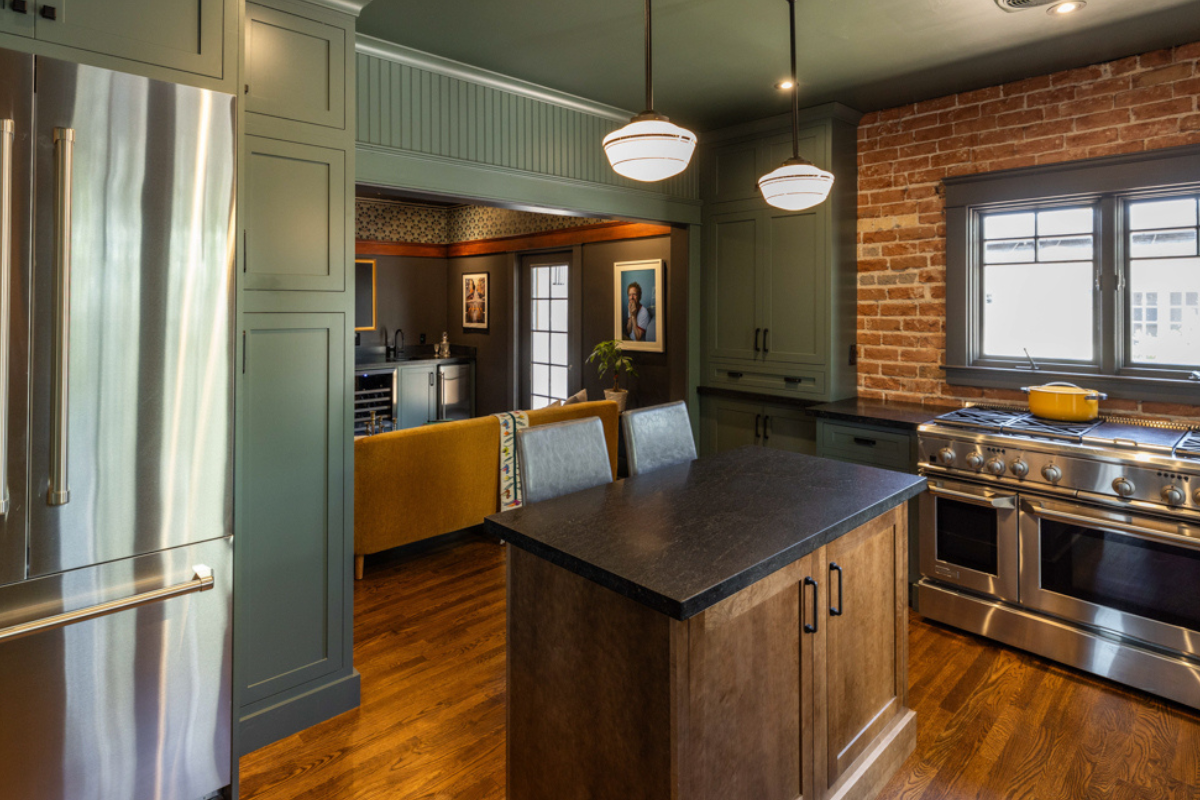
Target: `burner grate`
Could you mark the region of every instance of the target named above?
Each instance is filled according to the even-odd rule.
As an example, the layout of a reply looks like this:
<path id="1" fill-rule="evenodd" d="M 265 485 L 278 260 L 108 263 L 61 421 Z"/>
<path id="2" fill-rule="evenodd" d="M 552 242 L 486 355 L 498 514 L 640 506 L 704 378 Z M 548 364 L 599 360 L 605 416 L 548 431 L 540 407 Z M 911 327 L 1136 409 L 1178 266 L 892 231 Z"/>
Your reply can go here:
<path id="1" fill-rule="evenodd" d="M 1004 426 L 1002 433 L 1075 442 L 1081 442 L 1084 434 L 1096 426 L 1099 421 L 1083 422 L 1067 422 L 1043 419 L 1032 415 L 1028 415 L 1015 420 Z"/>
<path id="2" fill-rule="evenodd" d="M 935 421 L 939 424 L 954 427 L 998 431 L 1004 426 L 1026 415 L 1024 411 L 987 408 L 973 406 L 960 409 L 938 416 Z"/>
<path id="3" fill-rule="evenodd" d="M 1194 460 L 1200 460 L 1200 430 L 1191 430 L 1187 434 L 1176 446 L 1175 451 L 1175 458 Z"/>

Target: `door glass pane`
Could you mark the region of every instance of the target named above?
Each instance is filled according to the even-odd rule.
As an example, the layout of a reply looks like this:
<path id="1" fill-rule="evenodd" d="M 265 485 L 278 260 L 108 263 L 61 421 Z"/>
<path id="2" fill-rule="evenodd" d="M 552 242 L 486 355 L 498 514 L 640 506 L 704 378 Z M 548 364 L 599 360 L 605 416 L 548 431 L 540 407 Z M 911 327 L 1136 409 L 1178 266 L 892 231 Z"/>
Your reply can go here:
<path id="1" fill-rule="evenodd" d="M 531 335 L 532 351 L 532 361 L 542 363 L 548 363 L 550 356 L 550 334 L 542 332 L 533 332 Z"/>
<path id="2" fill-rule="evenodd" d="M 554 400 L 565 400 L 569 396 L 567 376 L 569 363 L 568 323 L 569 266 L 564 264 L 551 264 L 530 267 L 531 307 L 530 335 L 531 395 L 532 407 L 537 408 L 547 405 Z"/>
<path id="3" fill-rule="evenodd" d="M 936 554 L 937 560 L 987 574 L 998 575 L 998 528 L 997 513 L 994 509 L 942 498 L 936 498 Z"/>
<path id="4" fill-rule="evenodd" d="M 1045 590 L 1190 630 L 1200 631 L 1200 552 L 1132 536 L 1044 520 L 1040 522 L 1041 587 Z"/>
<path id="5" fill-rule="evenodd" d="M 1129 292 L 1127 296 L 1131 360 L 1137 365 L 1194 368 L 1200 365 L 1200 309 L 1195 300 L 1200 294 L 1200 225 L 1197 215 L 1200 196 L 1164 200 L 1131 201 L 1128 206 L 1130 223 L 1128 276 Z"/>

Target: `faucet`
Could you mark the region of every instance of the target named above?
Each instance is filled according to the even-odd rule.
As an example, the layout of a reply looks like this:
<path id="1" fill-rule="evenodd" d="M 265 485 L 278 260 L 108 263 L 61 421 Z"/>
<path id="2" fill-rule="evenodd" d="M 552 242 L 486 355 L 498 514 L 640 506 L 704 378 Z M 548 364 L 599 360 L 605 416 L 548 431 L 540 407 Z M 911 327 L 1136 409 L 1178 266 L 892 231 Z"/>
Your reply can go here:
<path id="1" fill-rule="evenodd" d="M 389 338 L 388 334 L 388 330 L 386 326 L 380 326 L 382 333 L 382 341 L 385 347 L 385 359 L 390 353 L 390 348 L 388 342 Z"/>
<path id="2" fill-rule="evenodd" d="M 404 347 L 404 334 L 402 328 L 397 328 L 395 333 L 394 344 L 392 349 L 393 355 L 398 359 Z"/>

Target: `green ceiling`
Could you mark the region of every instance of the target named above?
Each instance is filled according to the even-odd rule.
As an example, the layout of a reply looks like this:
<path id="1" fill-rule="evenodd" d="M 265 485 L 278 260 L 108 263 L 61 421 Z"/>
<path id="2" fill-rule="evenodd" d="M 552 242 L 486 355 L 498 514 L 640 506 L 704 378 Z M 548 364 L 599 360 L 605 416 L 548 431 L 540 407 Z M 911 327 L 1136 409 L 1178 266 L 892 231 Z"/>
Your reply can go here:
<path id="1" fill-rule="evenodd" d="M 1007 14 L 992 0 L 797 0 L 799 63 L 803 106 L 835 100 L 866 111 L 1200 40 L 1200 0 L 1090 0 L 1082 12 L 1053 18 L 1042 7 Z M 642 0 L 371 0 L 359 19 L 359 32 L 633 111 L 642 111 Z M 656 110 L 701 131 L 787 111 L 788 101 L 772 85 L 789 71 L 786 0 L 654 0 Z"/>

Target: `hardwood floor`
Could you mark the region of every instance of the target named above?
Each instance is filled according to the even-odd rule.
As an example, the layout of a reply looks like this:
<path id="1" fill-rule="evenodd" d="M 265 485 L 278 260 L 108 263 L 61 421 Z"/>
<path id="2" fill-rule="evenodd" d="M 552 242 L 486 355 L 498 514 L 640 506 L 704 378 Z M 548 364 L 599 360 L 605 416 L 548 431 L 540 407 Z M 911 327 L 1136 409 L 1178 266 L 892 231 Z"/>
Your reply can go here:
<path id="1" fill-rule="evenodd" d="M 505 793 L 505 708 L 504 547 L 473 538 L 368 564 L 365 580 L 356 582 L 355 661 L 363 676 L 363 707 L 243 757 L 241 795 L 246 800 L 365 800 L 385 797 L 400 800 L 503 800 Z M 918 715 L 918 748 L 879 796 L 885 800 L 985 800 L 1015 798 L 1034 800 L 1200 800 L 1200 715 L 914 616 L 910 624 L 910 699 Z"/>

